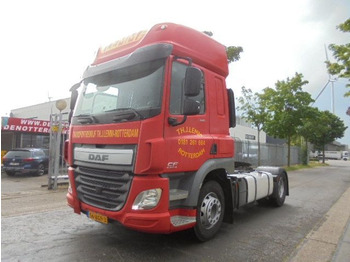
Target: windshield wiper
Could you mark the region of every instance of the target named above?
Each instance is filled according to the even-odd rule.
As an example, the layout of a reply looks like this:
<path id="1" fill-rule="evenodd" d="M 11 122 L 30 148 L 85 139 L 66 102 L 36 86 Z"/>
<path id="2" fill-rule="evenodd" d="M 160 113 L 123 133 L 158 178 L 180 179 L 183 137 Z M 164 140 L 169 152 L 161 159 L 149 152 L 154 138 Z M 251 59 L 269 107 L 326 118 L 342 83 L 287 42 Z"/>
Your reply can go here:
<path id="1" fill-rule="evenodd" d="M 76 116 L 74 116 L 78 118 L 77 121 L 81 124 L 89 124 L 94 123 L 96 122 L 96 118 L 94 116 L 87 114 L 81 114 Z"/>
<path id="2" fill-rule="evenodd" d="M 118 109 L 109 110 L 104 112 L 112 112 L 116 113 L 114 117 L 113 116 L 113 121 L 117 122 L 121 121 L 126 120 L 126 121 L 134 119 L 135 117 L 139 117 L 140 121 L 141 120 L 146 118 L 139 112 L 136 109 L 132 108 L 116 108 Z"/>

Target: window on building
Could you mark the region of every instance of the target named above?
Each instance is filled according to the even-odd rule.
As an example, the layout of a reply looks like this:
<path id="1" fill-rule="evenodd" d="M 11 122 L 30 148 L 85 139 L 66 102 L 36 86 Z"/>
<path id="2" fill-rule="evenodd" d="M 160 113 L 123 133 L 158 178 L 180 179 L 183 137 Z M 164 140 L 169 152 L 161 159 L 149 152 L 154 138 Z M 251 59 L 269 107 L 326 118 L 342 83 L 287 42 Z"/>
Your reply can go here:
<path id="1" fill-rule="evenodd" d="M 35 148 L 49 148 L 49 135 L 33 134 L 29 134 L 23 133 L 25 134 L 21 134 L 20 146 L 18 147 L 24 148 L 28 147 Z"/>

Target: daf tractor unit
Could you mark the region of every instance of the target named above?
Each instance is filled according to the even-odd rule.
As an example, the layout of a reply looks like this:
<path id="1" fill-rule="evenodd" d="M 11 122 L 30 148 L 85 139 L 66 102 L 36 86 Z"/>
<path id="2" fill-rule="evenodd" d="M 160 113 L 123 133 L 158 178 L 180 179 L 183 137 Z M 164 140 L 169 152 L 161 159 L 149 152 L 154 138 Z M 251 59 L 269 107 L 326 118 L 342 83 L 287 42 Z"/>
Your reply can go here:
<path id="1" fill-rule="evenodd" d="M 117 222 L 128 228 L 144 232 L 166 234 L 182 230 L 191 229 L 200 241 L 205 241 L 215 236 L 223 222 L 232 223 L 235 210 L 247 204 L 262 201 L 281 206 L 289 192 L 287 172 L 280 167 L 259 167 L 255 170 L 245 169 L 241 163 L 234 163 L 234 140 L 229 134 L 229 128 L 235 126 L 235 107 L 233 90 L 227 88 L 225 80 L 228 75 L 228 64 L 226 47 L 205 34 L 184 26 L 170 23 L 163 23 L 125 38 L 99 49 L 94 62 L 87 67 L 80 82 L 71 88 L 71 109 L 69 137 L 65 144 L 65 158 L 67 162 L 70 185 L 67 194 L 68 205 L 78 214 L 84 214 L 92 219 L 105 224 Z"/>

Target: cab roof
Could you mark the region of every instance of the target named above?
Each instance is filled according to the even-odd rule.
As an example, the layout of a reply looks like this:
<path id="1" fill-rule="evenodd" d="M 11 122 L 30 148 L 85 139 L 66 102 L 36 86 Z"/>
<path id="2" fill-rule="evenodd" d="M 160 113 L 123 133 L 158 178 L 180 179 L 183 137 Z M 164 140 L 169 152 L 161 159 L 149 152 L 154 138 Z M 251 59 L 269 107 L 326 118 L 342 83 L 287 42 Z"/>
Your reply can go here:
<path id="1" fill-rule="evenodd" d="M 225 77 L 228 75 L 228 64 L 226 52 L 226 47 L 205 34 L 185 26 L 171 23 L 162 23 L 154 26 L 148 31 L 141 31 L 117 41 L 105 47 L 100 48 L 92 65 L 97 65 L 122 57 L 129 55 L 139 48 L 161 43 L 167 43 L 173 46 L 172 54 L 177 56 L 190 57 L 194 63 L 213 71 Z"/>

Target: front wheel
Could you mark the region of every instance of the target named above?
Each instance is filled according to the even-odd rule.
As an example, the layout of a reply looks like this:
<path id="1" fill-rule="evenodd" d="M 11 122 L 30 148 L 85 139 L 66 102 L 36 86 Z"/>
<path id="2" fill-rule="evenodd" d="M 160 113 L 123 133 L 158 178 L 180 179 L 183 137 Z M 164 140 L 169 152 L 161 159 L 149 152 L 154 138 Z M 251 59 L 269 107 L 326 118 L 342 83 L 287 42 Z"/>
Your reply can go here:
<path id="1" fill-rule="evenodd" d="M 225 207 L 224 194 L 222 189 L 219 183 L 215 181 L 209 181 L 204 184 L 200 192 L 198 201 L 197 208 L 196 224 L 194 228 L 194 233 L 197 239 L 201 241 L 206 241 L 214 237 L 220 228 L 223 220 L 224 213 Z"/>
<path id="2" fill-rule="evenodd" d="M 15 174 L 15 172 L 11 171 L 5 171 L 8 176 L 14 176 Z"/>

